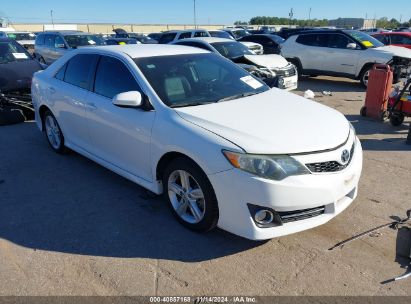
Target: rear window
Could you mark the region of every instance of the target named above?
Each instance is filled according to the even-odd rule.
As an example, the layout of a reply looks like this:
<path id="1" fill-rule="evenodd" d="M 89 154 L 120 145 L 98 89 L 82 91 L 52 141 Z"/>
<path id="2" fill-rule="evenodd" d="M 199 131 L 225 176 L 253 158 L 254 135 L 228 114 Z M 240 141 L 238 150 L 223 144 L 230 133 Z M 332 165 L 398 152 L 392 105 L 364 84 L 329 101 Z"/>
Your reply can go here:
<path id="1" fill-rule="evenodd" d="M 186 33 L 181 33 L 178 39 L 184 39 L 191 38 L 191 32 L 184 32 Z"/>
<path id="2" fill-rule="evenodd" d="M 65 35 L 64 38 L 66 41 L 70 48 L 76 48 L 82 46 L 84 46 L 105 45 L 105 43 L 103 39 L 96 35 L 86 35 L 82 34 L 84 35 Z"/>
<path id="3" fill-rule="evenodd" d="M 79 54 L 70 59 L 67 65 L 66 71 L 65 72 L 64 81 L 75 86 L 85 89 L 90 90 L 91 84 L 92 75 L 94 72 L 95 66 L 97 62 L 99 56 L 90 54 Z"/>

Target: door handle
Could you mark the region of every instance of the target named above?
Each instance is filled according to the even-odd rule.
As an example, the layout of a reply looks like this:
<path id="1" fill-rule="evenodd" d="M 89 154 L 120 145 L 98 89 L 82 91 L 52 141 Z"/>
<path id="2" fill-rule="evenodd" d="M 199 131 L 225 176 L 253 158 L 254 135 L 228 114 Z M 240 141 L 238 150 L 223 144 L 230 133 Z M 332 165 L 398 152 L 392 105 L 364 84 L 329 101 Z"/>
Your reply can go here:
<path id="1" fill-rule="evenodd" d="M 95 104 L 93 103 L 86 103 L 86 107 L 90 110 L 96 110 L 97 108 Z"/>
<path id="2" fill-rule="evenodd" d="M 49 91 L 51 94 L 55 94 L 56 92 L 55 88 L 53 87 L 49 87 Z"/>

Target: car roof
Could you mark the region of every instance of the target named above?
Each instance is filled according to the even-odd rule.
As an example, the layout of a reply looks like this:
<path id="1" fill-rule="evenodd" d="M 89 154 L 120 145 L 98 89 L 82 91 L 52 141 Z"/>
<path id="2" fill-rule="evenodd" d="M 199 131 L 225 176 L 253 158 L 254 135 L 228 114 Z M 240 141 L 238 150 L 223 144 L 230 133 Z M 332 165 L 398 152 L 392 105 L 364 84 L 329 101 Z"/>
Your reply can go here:
<path id="1" fill-rule="evenodd" d="M 73 34 L 77 34 L 94 35 L 94 34 L 84 32 L 80 31 L 68 30 L 64 30 L 60 31 L 45 31 L 39 34 L 64 34 L 68 35 Z"/>
<path id="2" fill-rule="evenodd" d="M 332 34 L 341 33 L 345 33 L 345 31 L 355 31 L 353 30 L 349 30 L 331 29 L 318 29 L 314 30 L 304 30 L 298 31 L 294 33 L 290 33 L 289 37 L 298 35 L 309 34 Z"/>
<path id="3" fill-rule="evenodd" d="M 178 40 L 178 42 L 183 41 L 191 41 L 196 42 L 200 41 L 208 43 L 212 43 L 227 42 L 234 42 L 236 41 L 232 39 L 213 37 L 197 37 L 193 38 L 189 38 L 181 40 Z"/>
<path id="4" fill-rule="evenodd" d="M 186 29 L 184 30 L 172 30 L 163 32 L 163 34 L 172 33 L 181 33 L 185 32 L 200 31 L 208 31 L 204 29 Z"/>
<path id="5" fill-rule="evenodd" d="M 86 53 L 90 51 L 92 52 L 96 50 L 103 53 L 112 54 L 125 54 L 132 58 L 141 58 L 148 57 L 180 55 L 189 54 L 194 54 L 209 53 L 208 51 L 198 48 L 187 47 L 187 46 L 172 45 L 144 44 L 136 45 L 131 45 L 115 46 L 101 46 L 86 48 L 81 48 L 76 50 L 80 53 Z"/>

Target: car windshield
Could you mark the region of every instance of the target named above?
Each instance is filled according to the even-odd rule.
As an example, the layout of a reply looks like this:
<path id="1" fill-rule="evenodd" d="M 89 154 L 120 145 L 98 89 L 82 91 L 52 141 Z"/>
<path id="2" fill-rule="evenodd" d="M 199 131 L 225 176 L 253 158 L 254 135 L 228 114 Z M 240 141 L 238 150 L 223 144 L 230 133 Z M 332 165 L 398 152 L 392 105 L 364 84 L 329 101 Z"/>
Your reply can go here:
<path id="1" fill-rule="evenodd" d="M 35 39 L 35 35 L 30 33 L 9 33 L 7 34 L 8 38 L 16 40 L 33 40 Z"/>
<path id="2" fill-rule="evenodd" d="M 211 36 L 211 37 L 224 38 L 229 39 L 233 39 L 231 35 L 228 33 L 224 31 L 209 31 L 209 32 Z"/>
<path id="3" fill-rule="evenodd" d="M 285 39 L 279 36 L 275 35 L 270 35 L 270 38 L 276 42 L 277 44 L 281 44 L 285 42 Z"/>
<path id="4" fill-rule="evenodd" d="M 19 61 L 30 60 L 31 58 L 30 56 L 24 48 L 18 44 L 14 42 L 15 43 L 7 42 L 0 42 L 0 64 L 8 63 L 10 62 Z"/>
<path id="5" fill-rule="evenodd" d="M 250 34 L 245 30 L 243 29 L 241 30 L 232 30 L 231 32 L 235 38 L 236 40 L 241 39 L 241 38 L 246 36 Z"/>
<path id="6" fill-rule="evenodd" d="M 84 35 L 78 34 L 80 35 L 65 35 L 64 38 L 68 44 L 70 48 L 75 48 L 83 46 L 98 45 L 105 45 L 105 43 L 103 39 L 95 35 Z"/>
<path id="7" fill-rule="evenodd" d="M 219 53 L 225 57 L 230 59 L 234 59 L 239 58 L 245 55 L 256 55 L 250 51 L 247 47 L 240 43 L 235 41 L 231 41 L 233 42 L 219 42 L 211 43 L 211 44 Z"/>
<path id="8" fill-rule="evenodd" d="M 385 45 L 373 37 L 363 32 L 357 31 L 345 31 L 345 33 L 346 33 L 359 42 L 365 47 L 368 48 L 375 48 L 384 46 Z"/>
<path id="9" fill-rule="evenodd" d="M 232 63 L 221 56 L 211 53 L 204 53 L 200 54 L 190 54 L 167 56 L 160 56 L 134 59 L 134 60 L 154 90 L 164 103 L 171 107 L 180 107 L 193 106 L 211 103 L 226 101 L 261 93 L 269 90 L 269 87 L 259 80 L 255 78 L 243 69 Z"/>

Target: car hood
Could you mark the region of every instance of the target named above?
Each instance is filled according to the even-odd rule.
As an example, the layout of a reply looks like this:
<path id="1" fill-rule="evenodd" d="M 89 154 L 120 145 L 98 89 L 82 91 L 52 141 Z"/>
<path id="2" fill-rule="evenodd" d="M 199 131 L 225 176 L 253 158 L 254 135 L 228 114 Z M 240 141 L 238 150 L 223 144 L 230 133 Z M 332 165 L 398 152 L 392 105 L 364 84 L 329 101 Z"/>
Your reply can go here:
<path id="1" fill-rule="evenodd" d="M 245 58 L 249 61 L 257 65 L 262 67 L 273 68 L 282 68 L 286 67 L 289 63 L 288 62 L 285 58 L 280 55 L 276 55 L 272 54 L 274 55 L 244 55 Z"/>
<path id="2" fill-rule="evenodd" d="M 248 153 L 261 154 L 290 154 L 303 153 L 333 149 L 344 143 L 349 135 L 349 123 L 343 115 L 335 110 L 299 96 L 275 88 L 263 93 L 237 100 L 192 107 L 174 109 L 184 119 L 226 139 L 240 147 Z"/>
<path id="3" fill-rule="evenodd" d="M 384 47 L 380 47 L 373 49 L 375 50 L 392 55 L 393 56 L 411 59 L 411 50 L 410 50 L 406 48 L 395 46 L 382 46 Z"/>
<path id="4" fill-rule="evenodd" d="M 7 63 L 0 64 L 0 91 L 4 92 L 8 92 L 20 90 L 26 90 L 30 89 L 31 83 L 32 78 L 34 73 L 42 69 L 39 63 L 35 60 L 26 60 L 22 61 L 15 61 Z"/>

